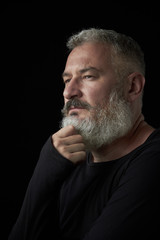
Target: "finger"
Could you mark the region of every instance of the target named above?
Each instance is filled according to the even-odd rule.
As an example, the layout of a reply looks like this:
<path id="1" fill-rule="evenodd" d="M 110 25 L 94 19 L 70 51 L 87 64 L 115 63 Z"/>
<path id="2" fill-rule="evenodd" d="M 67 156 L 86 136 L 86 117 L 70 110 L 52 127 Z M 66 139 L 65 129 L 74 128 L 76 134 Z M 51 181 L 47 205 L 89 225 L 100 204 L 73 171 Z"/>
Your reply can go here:
<path id="1" fill-rule="evenodd" d="M 70 136 L 77 134 L 77 132 L 74 126 L 70 125 L 67 126 L 61 129 L 57 132 L 58 136 L 62 138 Z"/>
<path id="2" fill-rule="evenodd" d="M 63 146 L 63 152 L 73 153 L 81 151 L 85 151 L 85 145 L 82 143 L 79 143 L 70 145 L 65 146 L 67 145 Z"/>
<path id="3" fill-rule="evenodd" d="M 83 137 L 79 134 L 75 135 L 74 135 L 67 137 L 63 138 L 59 138 L 59 142 L 60 140 L 62 144 L 62 141 L 64 145 L 70 145 L 78 143 L 83 143 Z"/>
<path id="4" fill-rule="evenodd" d="M 73 135 L 68 137 L 64 137 L 64 138 L 58 136 L 58 134 L 54 134 L 52 137 L 52 142 L 54 146 L 56 149 L 60 149 L 65 148 L 65 147 L 70 145 L 83 143 L 83 139 L 81 135 Z"/>
<path id="5" fill-rule="evenodd" d="M 66 141 L 65 137 L 66 139 L 67 137 L 76 135 L 77 133 L 76 129 L 71 125 L 70 125 L 68 126 L 67 126 L 59 130 L 59 131 L 52 135 L 52 137 L 53 145 L 57 140 L 59 141 L 63 140 L 63 141 L 65 140 Z"/>
<path id="6" fill-rule="evenodd" d="M 72 162 L 72 163 L 76 164 L 82 162 L 86 160 L 86 152 L 84 151 L 78 151 L 80 152 L 68 153 L 66 157 L 66 158 Z"/>

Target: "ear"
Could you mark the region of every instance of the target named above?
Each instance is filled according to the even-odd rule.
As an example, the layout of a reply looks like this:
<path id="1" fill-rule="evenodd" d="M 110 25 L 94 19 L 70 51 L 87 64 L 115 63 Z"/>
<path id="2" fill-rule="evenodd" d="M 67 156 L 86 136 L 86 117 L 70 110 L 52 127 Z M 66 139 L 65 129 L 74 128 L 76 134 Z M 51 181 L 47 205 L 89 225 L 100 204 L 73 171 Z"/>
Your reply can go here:
<path id="1" fill-rule="evenodd" d="M 143 75 L 142 74 L 138 72 L 135 72 L 133 73 L 128 76 L 127 93 L 127 99 L 129 102 L 133 102 L 134 101 L 142 94 L 144 87 L 145 83 L 145 79 Z"/>

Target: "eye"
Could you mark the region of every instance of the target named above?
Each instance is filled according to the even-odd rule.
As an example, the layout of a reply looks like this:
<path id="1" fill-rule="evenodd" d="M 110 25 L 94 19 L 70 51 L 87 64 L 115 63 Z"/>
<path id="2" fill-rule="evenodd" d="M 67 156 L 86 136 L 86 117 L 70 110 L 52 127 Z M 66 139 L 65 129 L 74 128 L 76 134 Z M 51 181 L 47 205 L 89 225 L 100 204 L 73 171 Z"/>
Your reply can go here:
<path id="1" fill-rule="evenodd" d="M 84 78 L 87 79 L 93 78 L 93 76 L 91 75 L 85 75 Z"/>
<path id="2" fill-rule="evenodd" d="M 65 85 L 70 82 L 71 79 L 68 79 L 64 80 L 64 83 Z"/>

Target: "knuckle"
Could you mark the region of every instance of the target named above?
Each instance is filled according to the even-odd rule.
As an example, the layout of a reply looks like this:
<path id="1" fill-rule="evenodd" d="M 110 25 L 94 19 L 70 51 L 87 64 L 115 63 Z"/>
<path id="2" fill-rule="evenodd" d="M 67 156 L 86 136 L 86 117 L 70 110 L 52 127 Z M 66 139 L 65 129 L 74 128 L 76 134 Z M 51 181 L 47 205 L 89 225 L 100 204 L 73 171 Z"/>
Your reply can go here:
<path id="1" fill-rule="evenodd" d="M 85 150 L 85 144 L 83 142 L 81 145 L 82 150 Z"/>
<path id="2" fill-rule="evenodd" d="M 64 145 L 59 145 L 59 149 L 61 153 L 66 153 L 67 155 L 67 147 Z"/>
<path id="3" fill-rule="evenodd" d="M 83 137 L 80 135 L 78 135 L 78 140 L 81 142 L 83 142 Z"/>
<path id="4" fill-rule="evenodd" d="M 85 160 L 86 154 L 84 151 L 82 151 L 77 154 L 78 155 L 73 156 L 72 160 L 76 163 L 81 162 Z"/>
<path id="5" fill-rule="evenodd" d="M 61 144 L 61 139 L 57 138 L 54 138 L 53 140 L 53 144 L 55 148 L 60 148 L 60 147 L 62 143 Z"/>
<path id="6" fill-rule="evenodd" d="M 65 152 L 65 158 L 66 158 L 71 161 L 73 161 L 73 157 L 71 153 L 67 152 Z"/>
<path id="7" fill-rule="evenodd" d="M 86 152 L 82 151 L 81 154 L 81 159 L 84 159 L 86 156 Z"/>

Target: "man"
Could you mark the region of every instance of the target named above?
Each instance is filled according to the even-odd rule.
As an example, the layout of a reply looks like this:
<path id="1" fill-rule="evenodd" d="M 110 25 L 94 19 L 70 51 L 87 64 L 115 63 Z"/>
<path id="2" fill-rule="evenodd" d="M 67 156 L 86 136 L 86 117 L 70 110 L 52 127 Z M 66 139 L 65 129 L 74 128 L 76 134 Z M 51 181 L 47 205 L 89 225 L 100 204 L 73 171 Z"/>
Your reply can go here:
<path id="1" fill-rule="evenodd" d="M 78 33 L 70 38 L 67 44 L 70 51 L 63 74 L 62 74 L 65 86 L 64 91 L 64 100 L 63 117 L 60 130 L 51 136 L 42 149 L 39 160 L 27 190 L 23 205 L 16 223 L 8 240 L 71 239 L 75 240 L 79 239 L 84 240 L 151 239 L 158 238 L 159 214 L 160 150 L 160 131 L 147 124 L 142 113 L 142 98 L 145 81 L 145 66 L 143 53 L 138 44 L 131 38 L 111 30 L 96 29 L 92 28 Z"/>

